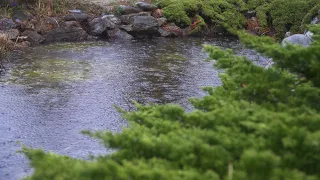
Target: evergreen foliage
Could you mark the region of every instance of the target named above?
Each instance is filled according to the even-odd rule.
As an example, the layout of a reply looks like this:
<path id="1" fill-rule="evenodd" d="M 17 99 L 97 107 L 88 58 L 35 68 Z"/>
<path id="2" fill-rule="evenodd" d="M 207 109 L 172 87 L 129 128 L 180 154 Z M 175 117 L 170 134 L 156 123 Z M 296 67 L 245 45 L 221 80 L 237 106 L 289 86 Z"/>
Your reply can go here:
<path id="1" fill-rule="evenodd" d="M 190 99 L 195 108 L 192 112 L 187 112 L 180 106 L 171 104 L 161 105 L 144 105 L 136 104 L 138 111 L 127 112 L 119 110 L 129 122 L 129 127 L 118 133 L 104 132 L 83 132 L 102 141 L 106 147 L 116 149 L 116 153 L 94 158 L 91 162 L 58 155 L 24 147 L 22 151 L 31 161 L 31 165 L 36 169 L 30 179 L 115 179 L 119 180 L 138 179 L 168 179 L 172 180 L 205 179 L 252 180 L 315 180 L 320 179 L 320 80 L 320 26 L 315 26 L 310 29 L 316 33 L 314 43 L 309 48 L 289 45 L 284 48 L 265 37 L 255 37 L 242 33 L 238 34 L 246 45 L 271 58 L 275 61 L 276 65 L 268 69 L 258 66 L 244 57 L 234 55 L 231 50 L 222 50 L 218 47 L 204 46 L 211 59 L 216 60 L 216 67 L 226 70 L 221 74 L 222 86 L 215 88 L 204 88 L 208 95 L 199 99 Z"/>

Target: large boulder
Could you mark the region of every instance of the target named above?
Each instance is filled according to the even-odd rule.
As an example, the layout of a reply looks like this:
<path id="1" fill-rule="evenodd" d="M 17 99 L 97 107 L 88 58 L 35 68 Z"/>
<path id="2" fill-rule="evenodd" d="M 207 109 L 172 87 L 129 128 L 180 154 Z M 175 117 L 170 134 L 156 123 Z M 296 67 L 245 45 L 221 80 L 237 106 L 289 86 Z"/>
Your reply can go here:
<path id="1" fill-rule="evenodd" d="M 31 30 L 27 30 L 25 31 L 20 35 L 28 37 L 27 38 L 26 40 L 34 44 L 38 44 L 43 42 L 45 40 L 43 36 L 42 36 L 36 32 Z"/>
<path id="2" fill-rule="evenodd" d="M 143 2 L 137 2 L 136 4 L 141 10 L 146 11 L 153 11 L 157 9 L 158 7 L 155 5 Z"/>
<path id="3" fill-rule="evenodd" d="M 7 30 L 17 28 L 17 24 L 12 21 L 14 20 L 7 18 L 3 18 L 1 19 L 0 20 L 0 30 Z"/>
<path id="4" fill-rule="evenodd" d="M 126 28 L 131 30 L 127 30 L 128 33 L 136 37 L 155 36 L 156 36 L 160 33 L 158 32 L 159 26 L 158 22 L 154 17 L 150 16 L 134 16 L 132 22 L 132 24 L 126 26 L 131 26 Z"/>
<path id="5" fill-rule="evenodd" d="M 116 24 L 112 22 L 113 21 L 108 18 L 94 18 L 93 20 L 89 22 L 89 25 L 90 33 L 95 36 L 106 36 L 107 34 L 107 30 L 110 30 L 116 28 Z"/>
<path id="6" fill-rule="evenodd" d="M 48 32 L 44 37 L 45 37 L 45 43 L 58 42 L 64 41 L 69 42 L 86 40 L 88 37 L 88 36 L 87 32 L 83 30 L 79 23 L 75 21 L 69 21 L 62 24 L 61 25 L 61 26 Z"/>
<path id="7" fill-rule="evenodd" d="M 119 14 L 123 15 L 137 13 L 141 12 L 142 10 L 139 8 L 131 6 L 119 5 L 121 6 L 118 6 L 116 10 Z"/>

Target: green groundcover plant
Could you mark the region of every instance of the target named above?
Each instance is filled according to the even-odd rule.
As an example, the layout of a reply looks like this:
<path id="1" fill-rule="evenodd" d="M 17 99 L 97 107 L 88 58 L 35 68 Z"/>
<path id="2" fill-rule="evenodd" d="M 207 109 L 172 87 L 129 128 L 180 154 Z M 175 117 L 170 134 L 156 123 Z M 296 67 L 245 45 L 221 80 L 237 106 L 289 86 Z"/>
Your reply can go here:
<path id="1" fill-rule="evenodd" d="M 69 157 L 34 149 L 23 147 L 22 152 L 30 159 L 34 172 L 28 179 L 36 180 L 53 179 L 106 179 L 123 180 L 162 179 L 175 180 L 204 179 L 217 180 L 221 179 L 232 180 L 315 180 L 320 179 L 320 43 L 320 26 L 310 28 L 315 32 L 314 41 L 309 48 L 289 45 L 284 48 L 267 37 L 255 37 L 241 32 L 237 33 L 244 44 L 273 59 L 276 65 L 268 69 L 255 65 L 245 57 L 234 55 L 231 50 L 222 50 L 218 47 L 205 45 L 204 49 L 209 53 L 211 59 L 216 60 L 215 66 L 225 71 L 220 75 L 223 85 L 215 88 L 204 88 L 208 95 L 199 99 L 190 99 L 195 109 L 191 112 L 187 112 L 182 106 L 172 104 L 158 105 L 144 105 L 136 104 L 138 110 L 130 112 L 119 110 L 130 126 L 117 133 L 107 132 L 83 132 L 101 140 L 107 148 L 116 149 L 114 153 L 108 155 L 96 157 L 89 161 Z"/>
<path id="2" fill-rule="evenodd" d="M 246 23 L 245 13 L 249 11 L 254 12 L 261 29 L 274 29 L 276 33 L 276 37 L 279 39 L 283 38 L 284 34 L 288 31 L 292 33 L 301 33 L 305 30 L 305 25 L 310 23 L 312 19 L 320 8 L 320 0 L 154 0 L 163 10 L 164 16 L 182 27 L 187 26 L 193 23 L 192 19 L 197 15 L 206 25 L 215 27 L 218 26 L 222 23 L 226 23 L 229 26 L 236 29 L 242 29 L 245 27 Z M 202 26 L 204 29 L 206 26 Z"/>

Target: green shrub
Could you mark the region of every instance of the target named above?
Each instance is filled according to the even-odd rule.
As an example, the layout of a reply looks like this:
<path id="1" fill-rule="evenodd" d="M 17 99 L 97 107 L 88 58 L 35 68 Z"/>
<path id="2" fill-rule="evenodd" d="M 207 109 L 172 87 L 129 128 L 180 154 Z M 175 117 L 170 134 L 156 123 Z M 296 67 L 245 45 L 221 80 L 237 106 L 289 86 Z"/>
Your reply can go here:
<path id="1" fill-rule="evenodd" d="M 278 38 L 282 38 L 287 31 L 290 31 L 292 33 L 301 33 L 300 27 L 303 19 L 309 10 L 316 4 L 313 3 L 309 1 L 311 0 L 293 0 L 289 1 L 285 0 L 276 0 L 271 3 L 270 8 L 270 12 L 272 20 L 272 24 L 275 28 Z"/>
<path id="2" fill-rule="evenodd" d="M 218 23 L 226 23 L 231 26 L 238 29 L 243 27 L 245 23 L 245 17 L 239 12 L 246 9 L 245 4 L 242 0 L 208 0 L 210 1 L 204 0 L 186 0 L 182 1 L 178 0 L 160 0 L 156 3 L 163 8 L 164 16 L 168 18 L 169 21 L 172 21 L 179 25 L 183 27 L 191 25 L 192 21 L 191 20 L 194 16 L 199 15 L 204 19 L 206 23 L 210 25 Z"/>
<path id="3" fill-rule="evenodd" d="M 190 99 L 195 109 L 190 113 L 180 106 L 170 104 L 145 106 L 136 104 L 138 111 L 126 112 L 119 110 L 128 121 L 129 127 L 118 133 L 106 132 L 84 132 L 91 136 L 102 140 L 106 147 L 118 150 L 112 154 L 97 157 L 90 161 L 81 160 L 45 152 L 41 150 L 34 150 L 24 147 L 23 151 L 30 160 L 35 170 L 30 179 L 115 179 L 120 180 L 161 179 L 184 180 L 195 179 L 262 180 L 316 180 L 320 178 L 320 76 L 320 26 L 310 28 L 316 33 L 314 42 L 308 48 L 290 45 L 283 48 L 280 44 L 275 44 L 272 39 L 264 37 L 259 38 L 239 32 L 243 43 L 263 54 L 272 58 L 277 65 L 268 69 L 258 66 L 244 57 L 234 55 L 231 50 L 222 51 L 219 47 L 203 46 L 211 58 L 216 60 L 215 67 L 225 69 L 221 76 L 222 86 L 215 88 L 204 88 L 208 95 L 199 99 Z"/>

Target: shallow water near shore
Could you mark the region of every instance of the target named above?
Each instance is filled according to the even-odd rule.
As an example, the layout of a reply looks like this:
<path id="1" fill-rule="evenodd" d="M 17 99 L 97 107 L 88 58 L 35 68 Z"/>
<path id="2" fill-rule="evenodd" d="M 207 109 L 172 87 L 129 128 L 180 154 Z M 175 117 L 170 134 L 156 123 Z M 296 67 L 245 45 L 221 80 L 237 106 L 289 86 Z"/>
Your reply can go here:
<path id="1" fill-rule="evenodd" d="M 74 157 L 88 159 L 89 155 L 110 153 L 113 151 L 104 148 L 99 142 L 81 134 L 80 130 L 109 130 L 118 133 L 126 124 L 125 120 L 121 119 L 120 115 L 112 105 L 116 105 L 127 110 L 133 110 L 132 101 L 143 103 L 178 103 L 190 110 L 192 108 L 187 101 L 189 97 L 200 97 L 205 95 L 199 87 L 204 86 L 217 86 L 221 83 L 218 77 L 219 71 L 214 69 L 211 62 L 204 61 L 209 56 L 202 51 L 202 44 L 210 44 L 234 49 L 237 54 L 243 54 L 248 56 L 259 64 L 263 64 L 266 60 L 253 52 L 245 49 L 235 40 L 222 39 L 222 40 L 201 38 L 169 39 L 158 38 L 154 39 L 115 42 L 97 42 L 61 43 L 28 48 L 20 52 L 15 52 L 6 69 L 5 73 L 0 76 L 0 179 L 21 179 L 32 171 L 28 164 L 28 160 L 21 154 L 15 152 L 20 149 L 18 141 L 25 145 L 35 148 L 40 148 L 57 153 Z"/>

